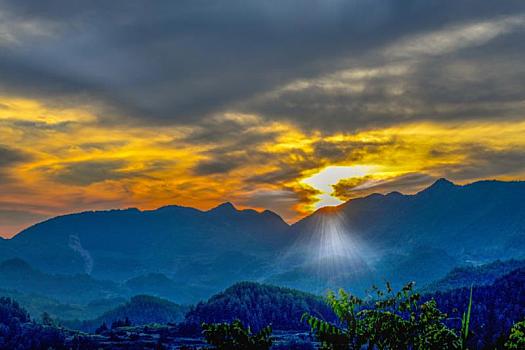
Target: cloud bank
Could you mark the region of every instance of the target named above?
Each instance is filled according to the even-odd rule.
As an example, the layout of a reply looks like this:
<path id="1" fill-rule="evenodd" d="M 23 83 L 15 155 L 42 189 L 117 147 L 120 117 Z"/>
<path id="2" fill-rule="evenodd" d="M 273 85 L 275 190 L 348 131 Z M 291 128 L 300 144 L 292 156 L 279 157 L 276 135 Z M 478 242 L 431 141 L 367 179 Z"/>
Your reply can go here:
<path id="1" fill-rule="evenodd" d="M 227 199 L 243 206 L 274 209 L 292 221 L 313 210 L 320 190 L 306 186 L 303 180 L 329 166 L 372 165 L 377 171 L 359 178 L 347 178 L 333 184 L 335 198 L 346 200 L 375 191 L 416 191 L 442 175 L 463 183 L 482 178 L 523 179 L 525 83 L 525 3 L 521 1 L 381 1 L 377 0 L 283 1 L 155 1 L 27 1 L 0 0 L 0 211 L 19 213 L 0 222 L 0 234 L 8 235 L 39 218 L 76 210 L 131 206 L 149 208 L 174 203 L 207 208 Z"/>

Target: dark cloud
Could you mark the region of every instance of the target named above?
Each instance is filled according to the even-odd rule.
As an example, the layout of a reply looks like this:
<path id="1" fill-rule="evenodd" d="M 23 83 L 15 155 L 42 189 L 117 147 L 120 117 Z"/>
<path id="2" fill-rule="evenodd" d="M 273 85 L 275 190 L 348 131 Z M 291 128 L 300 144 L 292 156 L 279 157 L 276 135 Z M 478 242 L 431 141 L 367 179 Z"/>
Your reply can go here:
<path id="1" fill-rule="evenodd" d="M 78 147 L 87 152 L 97 151 L 101 151 L 114 149 L 125 146 L 127 142 L 123 141 L 115 141 L 111 142 L 91 142 L 85 143 L 78 145 Z"/>
<path id="2" fill-rule="evenodd" d="M 386 99 L 382 110 L 375 110 L 375 103 L 385 97 L 392 84 L 409 80 L 407 95 L 421 91 L 420 78 L 427 82 L 433 72 L 416 72 L 403 79 L 373 79 L 360 96 L 332 93 L 319 89 L 286 94 L 258 103 L 250 102 L 254 98 L 296 79 L 315 78 L 342 68 L 366 66 L 380 49 L 393 42 L 408 36 L 462 24 L 525 12 L 525 4 L 520 1 L 460 1 L 450 2 L 417 0 L 384 2 L 379 0 L 312 2 L 289 0 L 276 2 L 254 1 L 225 1 L 218 3 L 195 1 L 161 1 L 146 3 L 139 1 L 82 1 L 56 0 L 51 2 L 3 0 L 0 4 L 7 33 L 13 40 L 0 43 L 3 47 L 0 56 L 1 92 L 43 98 L 55 103 L 74 104 L 97 104 L 105 109 L 100 118 L 105 122 L 128 115 L 135 122 L 150 123 L 191 123 L 224 110 L 241 109 L 263 113 L 278 119 L 287 119 L 319 128 L 346 127 L 395 119 L 417 118 L 419 112 L 415 107 L 424 106 L 428 99 L 408 97 Z M 494 61 L 489 65 L 492 71 L 497 70 L 510 59 L 504 56 L 502 61 Z M 499 91 L 502 80 L 497 80 L 491 91 Z M 490 47 L 481 53 L 489 56 L 496 51 Z M 375 63 L 382 65 L 386 63 L 376 58 Z M 447 95 L 453 96 L 453 87 Z M 484 86 L 482 82 L 472 87 Z"/>
<path id="3" fill-rule="evenodd" d="M 478 145 L 471 145 L 463 148 L 462 150 L 466 155 L 466 162 L 460 167 L 446 168 L 448 167 L 442 167 L 441 171 L 453 179 L 460 181 L 464 181 L 474 179 L 495 179 L 505 175 L 522 174 L 525 170 L 525 150 L 521 148 L 512 148 L 500 150 L 492 149 Z"/>
<path id="4" fill-rule="evenodd" d="M 15 166 L 26 161 L 31 161 L 32 157 L 26 153 L 22 151 L 9 147 L 0 144 L 0 184 L 13 180 L 10 174 L 10 170 Z"/>
<path id="5" fill-rule="evenodd" d="M 291 219 L 297 219 L 298 213 L 298 206 L 302 204 L 307 205 L 312 204 L 314 196 L 319 193 L 314 190 L 309 189 L 289 188 L 285 188 L 278 190 L 260 190 L 249 192 L 246 196 L 239 199 L 237 203 L 247 207 L 268 209 L 278 213 L 284 218 Z"/>
<path id="6" fill-rule="evenodd" d="M 316 128 L 330 132 L 339 131 L 349 131 L 392 125 L 406 122 L 429 121 L 505 120 L 518 120 L 523 118 L 523 102 L 525 98 L 525 66 L 520 62 L 525 50 L 522 39 L 525 34 L 524 26 L 517 29 L 520 33 L 513 35 L 515 45 L 502 38 L 508 45 L 501 45 L 496 38 L 486 45 L 434 57 L 426 57 L 418 59 L 408 58 L 396 63 L 406 70 L 401 73 L 391 74 L 387 72 L 372 76 L 350 79 L 346 81 L 335 76 L 330 77 L 332 83 L 341 85 L 335 87 L 315 81 L 302 88 L 285 90 L 276 95 L 272 95 L 254 101 L 245 107 L 247 111 L 254 110 L 271 119 L 288 119 L 297 121 L 307 128 Z M 358 62 L 354 66 L 355 70 L 372 71 L 389 65 L 391 59 L 387 56 L 372 66 Z"/>
<path id="7" fill-rule="evenodd" d="M 285 182 L 299 177 L 303 169 L 296 166 L 288 165 L 278 169 L 274 170 L 261 174 L 255 175 L 245 180 L 249 183 L 255 183 L 272 184 Z"/>
<path id="8" fill-rule="evenodd" d="M 256 127 L 264 126 L 263 122 L 257 119 L 252 120 L 248 117 L 247 121 L 242 119 L 238 120 L 234 118 L 230 119 L 220 119 L 208 118 L 200 123 L 199 128 L 190 133 L 185 137 L 176 142 L 182 142 L 202 144 L 220 144 L 223 154 L 229 150 L 245 149 L 248 147 L 252 147 L 265 142 L 271 142 L 281 133 L 271 130 L 262 131 Z"/>
<path id="9" fill-rule="evenodd" d="M 160 171 L 163 171 L 175 165 L 175 161 L 156 160 L 143 163 L 141 169 L 133 170 L 126 169 L 128 162 L 124 160 L 91 160 L 87 161 L 83 161 L 63 163 L 58 164 L 58 167 L 41 167 L 39 170 L 54 180 L 61 183 L 80 186 L 84 186 L 100 182 L 111 180 L 117 180 L 137 178 L 141 178 L 154 179 L 154 175 L 150 174 Z"/>
<path id="10" fill-rule="evenodd" d="M 336 184 L 332 186 L 334 190 L 332 195 L 344 201 L 347 201 L 353 198 L 362 197 L 374 193 L 388 193 L 402 189 L 406 193 L 413 193 L 427 186 L 435 180 L 435 177 L 422 173 L 410 173 L 384 180 L 378 179 L 373 176 L 366 176 L 358 178 L 343 179 Z"/>
<path id="11" fill-rule="evenodd" d="M 243 162 L 239 159 L 231 158 L 229 159 L 216 159 L 203 161 L 199 162 L 193 170 L 194 174 L 199 175 L 224 174 L 238 167 Z"/>
<path id="12" fill-rule="evenodd" d="M 97 161 L 87 161 L 62 164 L 61 169 L 47 169 L 46 172 L 56 181 L 62 183 L 74 185 L 83 186 L 108 180 L 117 180 L 133 176 L 134 175 L 121 170 L 126 164 L 126 162 L 118 160 L 104 161 L 95 160 Z"/>
<path id="13" fill-rule="evenodd" d="M 280 132 L 269 130 L 262 130 L 258 128 L 264 124 L 257 118 L 251 118 L 249 115 L 247 118 L 231 119 L 209 119 L 203 122 L 200 128 L 194 131 L 182 139 L 175 141 L 175 144 L 182 144 L 186 143 L 195 144 L 211 145 L 211 148 L 201 153 L 207 158 L 199 162 L 192 171 L 198 175 L 225 174 L 241 166 L 262 162 L 267 164 L 274 155 L 257 149 L 265 143 L 274 143 Z"/>
<path id="14" fill-rule="evenodd" d="M 21 151 L 2 145 L 0 145 L 0 169 L 5 169 L 5 168 L 18 163 L 29 160 L 31 158 L 27 154 Z"/>
<path id="15" fill-rule="evenodd" d="M 26 131 L 30 130 L 31 132 L 50 131 L 67 132 L 74 123 L 72 122 L 48 123 L 39 121 L 19 120 L 4 120 L 0 121 L 0 125 L 6 125 Z"/>
<path id="16" fill-rule="evenodd" d="M 375 154 L 380 156 L 383 150 L 387 148 L 390 150 L 397 149 L 405 147 L 403 141 L 393 136 L 392 136 L 386 140 L 374 141 L 358 141 L 330 142 L 324 140 L 317 142 L 313 145 L 314 151 L 312 157 L 314 159 L 323 159 L 332 162 L 339 162 L 343 161 L 348 162 L 360 162 L 365 156 L 369 158 Z"/>
<path id="17" fill-rule="evenodd" d="M 270 184 L 283 183 L 300 178 L 302 173 L 306 170 L 312 169 L 316 169 L 325 165 L 326 160 L 317 158 L 316 159 L 315 154 L 308 153 L 301 149 L 298 148 L 289 150 L 285 153 L 281 153 L 278 157 L 274 154 L 270 153 L 267 154 L 263 153 L 260 155 L 261 161 L 265 161 L 274 165 L 275 170 L 270 171 L 252 176 L 245 180 L 249 186 L 257 183 Z"/>

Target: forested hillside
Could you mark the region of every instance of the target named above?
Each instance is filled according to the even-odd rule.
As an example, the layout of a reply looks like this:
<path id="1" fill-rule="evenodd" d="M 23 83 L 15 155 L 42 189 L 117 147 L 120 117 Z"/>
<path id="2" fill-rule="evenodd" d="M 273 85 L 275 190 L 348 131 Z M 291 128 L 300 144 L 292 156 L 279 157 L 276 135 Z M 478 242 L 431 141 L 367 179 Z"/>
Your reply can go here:
<path id="1" fill-rule="evenodd" d="M 427 293 L 441 291 L 445 291 L 464 287 L 489 285 L 493 283 L 499 278 L 517 269 L 525 267 L 525 260 L 520 260 L 510 259 L 512 260 L 502 261 L 498 260 L 491 263 L 476 266 L 470 265 L 455 268 L 451 271 L 443 278 L 424 286 L 421 291 Z"/>
<path id="2" fill-rule="evenodd" d="M 177 323 L 182 321 L 188 308 L 163 299 L 145 295 L 139 295 L 134 297 L 129 301 L 111 310 L 106 312 L 96 319 L 79 322 L 66 322 L 67 325 L 73 328 L 92 332 L 98 327 L 105 323 L 109 327 L 115 322 L 127 319 L 131 325 L 143 325 L 156 323 L 160 324 Z"/>
<path id="3" fill-rule="evenodd" d="M 53 349 L 58 350 L 67 349 L 64 343 L 65 337 L 64 333 L 55 327 L 48 325 L 42 325 L 32 321 L 26 310 L 19 306 L 17 302 L 7 298 L 0 298 L 0 349 L 18 349 L 22 350 L 43 349 Z"/>
<path id="4" fill-rule="evenodd" d="M 472 338 L 472 346 L 477 349 L 481 349 L 488 345 L 500 343 L 507 337 L 510 329 L 514 323 L 525 319 L 525 268 L 520 268 L 498 279 L 492 285 L 474 287 L 471 322 Z M 448 314 L 448 322 L 458 330 L 461 326 L 462 313 L 467 309 L 469 298 L 469 288 L 461 288 L 443 292 L 438 292 L 423 296 L 426 299 L 434 298 L 440 310 Z"/>
<path id="5" fill-rule="evenodd" d="M 303 313 L 308 312 L 317 314 L 330 320 L 334 316 L 322 298 L 311 294 L 291 289 L 249 282 L 241 282 L 212 297 L 208 301 L 199 303 L 187 314 L 185 322 L 194 324 L 222 322 L 238 319 L 255 329 L 259 329 L 269 324 L 275 329 L 282 330 L 307 330 L 307 325 L 300 320 Z"/>

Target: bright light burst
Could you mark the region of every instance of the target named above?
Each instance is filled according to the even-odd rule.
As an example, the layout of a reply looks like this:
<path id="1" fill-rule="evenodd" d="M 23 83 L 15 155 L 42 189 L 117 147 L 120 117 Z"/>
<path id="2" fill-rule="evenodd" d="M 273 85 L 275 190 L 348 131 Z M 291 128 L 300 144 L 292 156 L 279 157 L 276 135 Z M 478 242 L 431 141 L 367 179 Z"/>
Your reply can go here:
<path id="1" fill-rule="evenodd" d="M 353 166 L 329 166 L 323 169 L 319 172 L 301 181 L 303 183 L 321 191 L 321 193 L 318 197 L 319 201 L 315 205 L 315 210 L 325 206 L 331 206 L 341 204 L 341 200 L 331 195 L 333 191 L 333 185 L 337 184 L 340 180 L 350 178 L 361 177 L 375 172 L 376 168 L 375 166 L 363 165 L 357 165 Z"/>
<path id="2" fill-rule="evenodd" d="M 327 286 L 338 287 L 345 285 L 360 290 L 362 286 L 355 285 L 364 281 L 369 284 L 369 279 L 374 277 L 368 262 L 374 261 L 372 251 L 360 240 L 358 233 L 353 231 L 345 220 L 343 214 L 325 207 L 325 213 L 311 218 L 313 230 L 303 231 L 293 246 L 283 258 L 288 268 L 290 263 L 294 264 L 297 268 L 309 274 L 310 283 L 308 287 L 314 289 L 318 287 L 318 292 L 323 292 Z"/>
<path id="3" fill-rule="evenodd" d="M 317 254 L 318 260 L 329 259 L 337 259 L 341 258 L 346 259 L 354 259 L 358 254 L 358 244 L 347 231 L 344 224 L 344 218 L 338 213 L 332 215 L 321 217 L 316 226 L 317 226 L 316 230 L 318 235 L 317 239 L 319 240 Z"/>

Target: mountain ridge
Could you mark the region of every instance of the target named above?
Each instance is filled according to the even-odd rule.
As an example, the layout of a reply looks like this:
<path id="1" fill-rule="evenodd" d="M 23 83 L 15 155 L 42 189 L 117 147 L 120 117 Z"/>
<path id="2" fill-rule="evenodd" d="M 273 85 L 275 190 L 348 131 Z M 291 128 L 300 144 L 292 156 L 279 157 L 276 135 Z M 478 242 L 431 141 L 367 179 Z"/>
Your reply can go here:
<path id="1" fill-rule="evenodd" d="M 150 210 L 129 209 L 85 212 L 56 217 L 30 227 L 9 240 L 1 241 L 0 253 L 4 258 L 19 257 L 46 272 L 66 274 L 87 273 L 97 278 L 123 282 L 128 279 L 153 273 L 162 273 L 185 288 L 181 293 L 203 298 L 240 280 L 277 281 L 288 287 L 317 291 L 330 287 L 359 287 L 371 281 L 391 280 L 395 285 L 417 277 L 424 284 L 442 277 L 453 267 L 470 262 L 478 264 L 494 260 L 525 257 L 525 182 L 485 180 L 459 186 L 446 179 L 439 179 L 425 189 L 414 194 L 402 194 L 394 191 L 387 194 L 375 194 L 350 200 L 338 206 L 322 208 L 292 225 L 288 225 L 278 214 L 267 210 L 260 212 L 250 209 L 239 210 L 229 201 L 205 211 L 176 205 Z"/>

